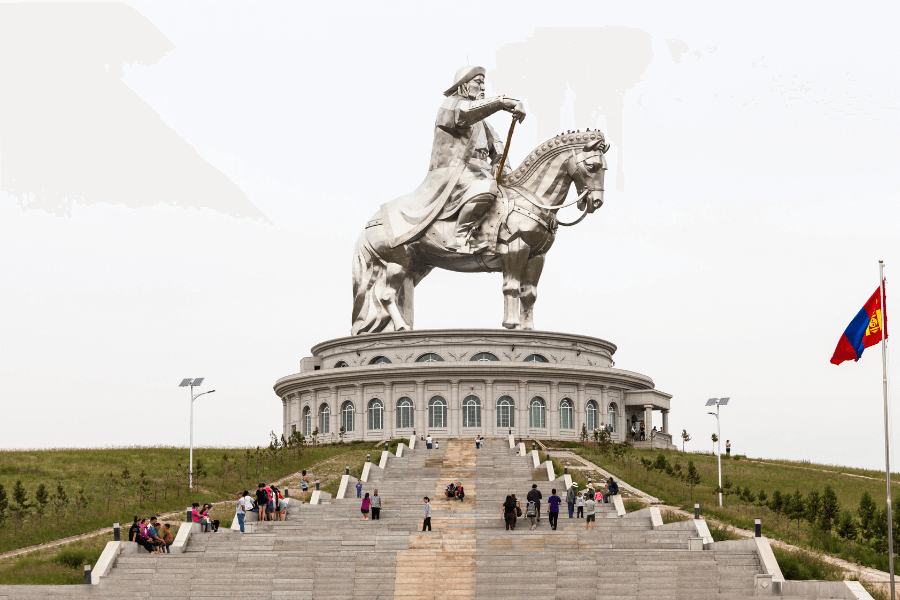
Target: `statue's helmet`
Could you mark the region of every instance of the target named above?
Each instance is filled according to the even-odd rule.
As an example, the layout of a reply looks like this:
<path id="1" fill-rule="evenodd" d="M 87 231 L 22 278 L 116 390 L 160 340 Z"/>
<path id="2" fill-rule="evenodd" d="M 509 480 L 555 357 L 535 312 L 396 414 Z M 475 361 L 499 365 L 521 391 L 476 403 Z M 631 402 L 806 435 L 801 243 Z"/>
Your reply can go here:
<path id="1" fill-rule="evenodd" d="M 458 69 L 454 77 L 454 84 L 442 93 L 448 97 L 455 93 L 459 87 L 479 75 L 485 76 L 486 71 L 483 67 L 475 66 L 468 66 Z"/>

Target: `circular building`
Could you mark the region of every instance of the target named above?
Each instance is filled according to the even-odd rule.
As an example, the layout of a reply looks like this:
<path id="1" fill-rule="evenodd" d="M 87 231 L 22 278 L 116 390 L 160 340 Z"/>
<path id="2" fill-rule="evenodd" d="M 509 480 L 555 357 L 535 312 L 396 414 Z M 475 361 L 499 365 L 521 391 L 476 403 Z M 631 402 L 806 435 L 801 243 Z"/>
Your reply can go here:
<path id="1" fill-rule="evenodd" d="M 638 429 L 643 421 L 647 432 L 646 441 L 636 445 L 671 448 L 668 418 L 671 395 L 656 390 L 649 376 L 614 368 L 614 343 L 588 336 L 539 331 L 469 329 L 404 331 L 337 338 L 312 347 L 312 356 L 301 359 L 300 372 L 278 379 L 273 388 L 283 403 L 283 433 L 287 436 L 298 430 L 307 438 L 316 432 L 321 441 L 340 440 L 342 427 L 344 440 L 377 440 L 423 435 L 441 438 L 507 436 L 510 432 L 519 437 L 576 440 L 584 426 L 588 432 L 610 425 L 613 441 L 623 441 L 633 425 Z M 657 434 L 650 436 L 654 424 L 653 411 L 661 411 Z"/>

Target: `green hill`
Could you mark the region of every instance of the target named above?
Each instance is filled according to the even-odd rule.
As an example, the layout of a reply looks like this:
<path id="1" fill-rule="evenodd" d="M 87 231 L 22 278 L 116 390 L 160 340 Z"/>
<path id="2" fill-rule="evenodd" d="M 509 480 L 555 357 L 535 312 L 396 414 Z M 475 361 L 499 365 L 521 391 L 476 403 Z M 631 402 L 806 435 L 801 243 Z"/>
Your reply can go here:
<path id="1" fill-rule="evenodd" d="M 888 570 L 887 544 L 886 485 L 883 472 L 804 462 L 752 459 L 740 455 L 722 459 L 724 507 L 717 507 L 718 472 L 716 455 L 708 453 L 686 453 L 678 451 L 639 450 L 623 446 L 589 443 L 584 446 L 574 444 L 568 449 L 576 452 L 620 478 L 670 504 L 692 511 L 695 502 L 700 503 L 702 513 L 741 528 L 754 529 L 754 519 L 761 518 L 764 535 L 884 571 Z M 900 500 L 894 487 L 893 527 L 895 540 L 900 540 Z M 695 486 L 690 486 L 689 463 L 694 465 L 697 477 Z M 894 475 L 892 486 L 900 483 Z"/>
<path id="2" fill-rule="evenodd" d="M 231 498 L 239 491 L 255 488 L 259 481 L 270 482 L 337 455 L 351 452 L 334 470 L 343 470 L 345 463 L 360 469 L 367 452 L 375 452 L 371 444 L 350 443 L 319 446 L 297 446 L 260 449 L 234 448 L 194 448 L 194 490 L 188 490 L 188 449 L 169 447 L 140 447 L 97 449 L 64 449 L 0 451 L 0 553 L 95 530 L 120 522 L 126 530 L 135 514 L 142 517 L 183 510 L 193 502 L 211 502 Z"/>

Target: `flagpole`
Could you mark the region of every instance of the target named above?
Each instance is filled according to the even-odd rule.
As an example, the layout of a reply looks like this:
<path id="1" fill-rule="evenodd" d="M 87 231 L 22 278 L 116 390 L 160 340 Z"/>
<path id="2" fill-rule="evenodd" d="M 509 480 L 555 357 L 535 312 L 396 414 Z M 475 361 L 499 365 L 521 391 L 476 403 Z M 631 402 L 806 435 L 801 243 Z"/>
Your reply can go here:
<path id="1" fill-rule="evenodd" d="M 890 595 L 892 599 L 896 598 L 895 593 L 894 559 L 893 546 L 893 531 L 891 481 L 889 435 L 888 385 L 887 370 L 887 346 L 886 313 L 884 286 L 883 261 L 879 260 L 880 297 L 881 319 L 883 378 L 884 413 L 885 423 L 885 456 L 886 460 L 887 514 L 888 549 L 890 580 Z"/>

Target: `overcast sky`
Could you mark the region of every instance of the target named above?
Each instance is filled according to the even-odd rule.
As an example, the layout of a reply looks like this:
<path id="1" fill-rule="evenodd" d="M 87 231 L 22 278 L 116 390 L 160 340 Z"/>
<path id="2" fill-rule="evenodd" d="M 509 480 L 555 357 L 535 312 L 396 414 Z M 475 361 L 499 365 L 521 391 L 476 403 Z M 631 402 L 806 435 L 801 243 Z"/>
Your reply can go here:
<path id="1" fill-rule="evenodd" d="M 672 399 L 671 430 L 693 435 L 687 449 L 710 449 L 715 422 L 703 405 L 708 397 L 731 396 L 722 429 L 737 453 L 884 468 L 880 350 L 870 347 L 860 362 L 833 366 L 828 361 L 843 330 L 878 285 L 877 260 L 886 260 L 888 281 L 900 282 L 899 139 L 897 3 L 754 3 L 736 10 L 722 3 L 540 3 L 456 5 L 444 3 L 205 3 L 152 1 L 121 4 L 2 4 L 0 10 L 0 387 L 4 427 L 0 447 L 187 445 L 189 396 L 178 381 L 201 375 L 216 393 L 198 399 L 194 441 L 199 445 L 258 445 L 281 426 L 281 403 L 271 389 L 276 378 L 296 372 L 313 344 L 350 334 L 350 260 L 354 240 L 381 203 L 414 189 L 427 172 L 435 113 L 456 70 L 468 62 L 488 68 L 488 92 L 523 99 L 529 114 L 511 142 L 512 165 L 543 140 L 566 129 L 602 128 L 611 143 L 605 205 L 576 227 L 560 230 L 544 271 L 535 312 L 537 328 L 596 336 L 617 343 L 616 366 L 649 375 Z M 501 274 L 467 275 L 434 271 L 416 289 L 416 329 L 501 326 Z M 507 132 L 509 114 L 490 118 L 498 131 Z"/>

